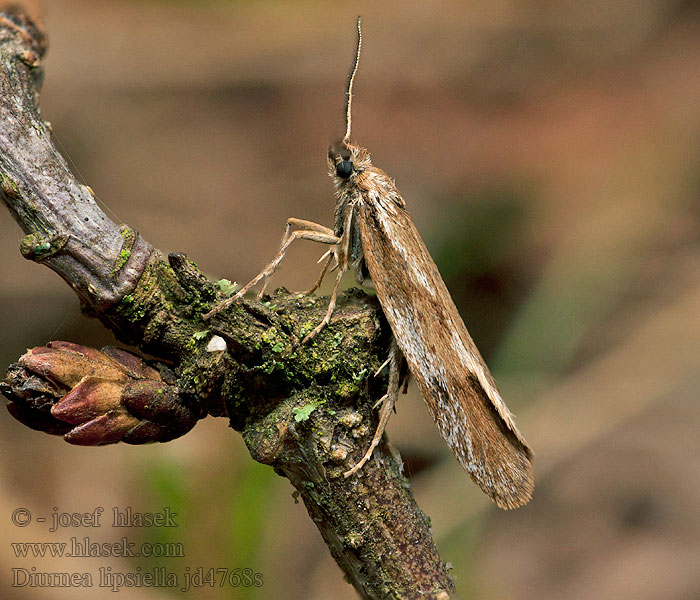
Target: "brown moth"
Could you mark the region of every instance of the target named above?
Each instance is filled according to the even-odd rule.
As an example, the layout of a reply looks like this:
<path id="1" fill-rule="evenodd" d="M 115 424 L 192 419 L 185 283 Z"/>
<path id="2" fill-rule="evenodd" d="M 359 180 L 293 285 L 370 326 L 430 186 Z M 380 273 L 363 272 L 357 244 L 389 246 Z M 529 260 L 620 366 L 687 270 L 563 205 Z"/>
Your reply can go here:
<path id="1" fill-rule="evenodd" d="M 344 475 L 351 476 L 368 460 L 381 437 L 399 393 L 401 360 L 405 359 L 440 433 L 470 476 L 499 507 L 510 510 L 530 501 L 534 486 L 531 450 L 515 423 L 461 318 L 435 264 L 418 232 L 392 179 L 383 171 L 373 166 L 367 150 L 350 142 L 352 86 L 358 65 L 362 42 L 361 21 L 358 17 L 356 54 L 348 80 L 346 111 L 346 132 L 343 139 L 328 149 L 328 169 L 336 188 L 335 226 L 333 230 L 318 224 L 298 219 L 289 219 L 280 251 L 265 269 L 233 297 L 223 302 L 204 317 L 211 316 L 239 298 L 253 286 L 274 272 L 292 241 L 299 238 L 330 245 L 322 271 L 311 292 L 319 286 L 332 260 L 336 260 L 338 271 L 326 315 L 322 321 L 303 341 L 311 339 L 329 322 L 333 313 L 342 276 L 352 266 L 359 282 L 373 285 L 394 337 L 387 363 L 390 369 L 387 393 L 380 401 L 379 426 L 365 456 Z"/>

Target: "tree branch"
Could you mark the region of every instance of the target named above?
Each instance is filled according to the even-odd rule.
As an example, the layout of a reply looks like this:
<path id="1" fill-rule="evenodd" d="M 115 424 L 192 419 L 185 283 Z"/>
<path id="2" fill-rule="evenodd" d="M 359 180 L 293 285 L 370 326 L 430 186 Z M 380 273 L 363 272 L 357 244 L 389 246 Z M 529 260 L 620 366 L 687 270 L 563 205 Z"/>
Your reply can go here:
<path id="1" fill-rule="evenodd" d="M 293 484 L 341 569 L 363 598 L 447 598 L 453 586 L 431 538 L 428 520 L 418 507 L 401 472 L 401 461 L 384 440 L 357 475 L 346 480 L 341 473 L 355 464 L 369 444 L 377 424 L 373 404 L 383 393 L 385 381 L 373 375 L 387 354 L 390 331 L 376 302 L 357 289 L 344 294 L 332 322 L 308 346 L 298 343 L 322 318 L 328 301 L 280 290 L 263 302 L 242 301 L 206 324 L 200 316 L 226 296 L 225 286 L 208 281 L 182 253 L 165 258 L 133 229 L 113 223 L 96 205 L 91 189 L 79 183 L 51 142 L 49 126 L 41 119 L 37 102 L 42 78 L 41 59 L 47 46 L 42 29 L 19 9 L 6 9 L 0 15 L 0 197 L 26 235 L 20 247 L 23 255 L 56 271 L 78 294 L 84 311 L 97 317 L 121 339 L 172 365 L 148 365 L 127 353 L 108 349 L 101 352 L 61 342 L 31 350 L 14 365 L 1 389 L 11 401 L 11 412 L 28 425 L 64 436 L 73 443 L 95 443 L 163 441 L 184 433 L 204 414 L 228 417 L 233 428 L 241 432 L 253 459 L 271 466 Z"/>

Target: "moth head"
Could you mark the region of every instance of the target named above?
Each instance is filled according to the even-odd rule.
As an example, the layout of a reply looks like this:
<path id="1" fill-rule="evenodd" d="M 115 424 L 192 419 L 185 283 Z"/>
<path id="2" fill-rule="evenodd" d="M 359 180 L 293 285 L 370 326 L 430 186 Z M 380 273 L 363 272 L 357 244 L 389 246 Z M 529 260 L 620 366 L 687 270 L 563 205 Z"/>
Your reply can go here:
<path id="1" fill-rule="evenodd" d="M 338 184 L 352 180 L 358 174 L 362 172 L 371 166 L 369 153 L 363 148 L 342 141 L 331 145 L 328 152 L 329 175 L 336 180 Z"/>
<path id="2" fill-rule="evenodd" d="M 348 184 L 357 183 L 356 177 L 372 167 L 369 154 L 366 149 L 349 143 L 351 131 L 351 116 L 353 83 L 358 69 L 362 43 L 361 19 L 358 15 L 357 24 L 357 39 L 354 60 L 348 78 L 346 89 L 345 134 L 341 141 L 333 144 L 329 147 L 328 156 L 329 174 L 338 187 Z"/>

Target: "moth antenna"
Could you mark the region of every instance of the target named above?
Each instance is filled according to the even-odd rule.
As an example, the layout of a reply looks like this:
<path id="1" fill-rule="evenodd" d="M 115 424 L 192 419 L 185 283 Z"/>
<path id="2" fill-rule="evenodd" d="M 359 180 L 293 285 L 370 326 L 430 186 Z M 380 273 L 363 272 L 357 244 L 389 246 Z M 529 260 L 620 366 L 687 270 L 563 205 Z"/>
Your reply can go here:
<path id="1" fill-rule="evenodd" d="M 342 142 L 347 143 L 349 140 L 351 129 L 351 114 L 352 90 L 355 76 L 358 69 L 362 43 L 361 16 L 358 16 L 357 21 L 357 38 L 355 55 L 352 67 L 348 77 L 348 81 L 346 91 L 346 113 L 345 117 L 346 127 L 346 131 Z"/>

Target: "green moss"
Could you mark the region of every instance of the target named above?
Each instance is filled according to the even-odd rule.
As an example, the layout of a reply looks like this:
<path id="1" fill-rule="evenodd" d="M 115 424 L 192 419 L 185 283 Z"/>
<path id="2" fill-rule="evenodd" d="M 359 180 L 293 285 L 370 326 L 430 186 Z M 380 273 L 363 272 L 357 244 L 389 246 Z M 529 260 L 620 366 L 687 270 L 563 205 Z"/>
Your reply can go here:
<path id="1" fill-rule="evenodd" d="M 132 332 L 125 327 L 121 327 L 129 335 L 138 335 L 137 331 L 143 328 L 154 327 L 152 335 L 159 336 L 161 331 L 177 316 L 177 310 L 173 307 L 182 305 L 174 301 L 179 291 L 181 297 L 181 290 L 170 267 L 164 263 L 160 262 L 148 267 L 142 274 L 137 286 L 131 293 L 124 296 L 114 309 L 120 319 L 124 319 L 137 329 Z M 183 328 L 177 332 L 182 335 L 183 345 L 192 333 L 191 328 Z M 122 237 L 130 239 L 133 231 L 122 228 Z M 144 321 L 150 316 L 150 323 Z M 167 305 L 171 303 L 172 308 Z"/>
<path id="2" fill-rule="evenodd" d="M 358 549 L 362 546 L 364 542 L 364 538 L 360 532 L 350 532 L 345 538 L 345 544 L 351 548 Z"/>
<path id="3" fill-rule="evenodd" d="M 295 407 L 291 410 L 294 415 L 294 420 L 297 422 L 302 422 L 308 420 L 313 411 L 317 409 L 324 402 L 320 401 L 315 403 L 310 403 L 300 407 Z"/>
<path id="4" fill-rule="evenodd" d="M 363 379 L 367 372 L 367 368 L 362 368 L 357 374 L 353 373 L 352 376 L 354 383 L 358 383 Z"/>
<path id="5" fill-rule="evenodd" d="M 68 240 L 68 235 L 56 236 L 43 236 L 37 233 L 33 233 L 24 237 L 20 246 L 20 251 L 25 258 L 36 261 L 41 261 L 54 254 L 64 247 Z"/>
<path id="6" fill-rule="evenodd" d="M 337 396 L 341 398 L 351 398 L 359 392 L 359 387 L 355 384 L 351 383 L 347 381 L 342 381 L 338 386 L 336 393 Z"/>
<path id="7" fill-rule="evenodd" d="M 145 305 L 137 301 L 136 297 L 132 294 L 126 294 L 117 306 L 117 310 L 121 316 L 127 318 L 129 321 L 136 322 L 143 320 L 146 315 L 146 310 Z"/>
<path id="8" fill-rule="evenodd" d="M 215 282 L 215 284 L 218 289 L 227 296 L 233 295 L 238 289 L 238 284 L 227 279 L 221 279 Z"/>
<path id="9" fill-rule="evenodd" d="M 278 333 L 275 327 L 273 326 L 265 330 L 261 336 L 264 341 L 272 344 L 278 340 Z"/>
<path id="10" fill-rule="evenodd" d="M 270 360 L 265 362 L 262 368 L 263 372 L 267 374 L 271 374 L 275 371 L 280 371 L 286 373 L 285 363 L 280 361 L 274 360 Z"/>
<path id="11" fill-rule="evenodd" d="M 120 252 L 119 257 L 115 265 L 114 272 L 120 270 L 128 260 L 131 255 L 131 251 L 123 248 Z"/>
<path id="12" fill-rule="evenodd" d="M 17 199 L 22 197 L 21 193 L 18 186 L 16 182 L 6 175 L 0 174 L 0 188 L 7 197 L 11 199 Z"/>
<path id="13" fill-rule="evenodd" d="M 123 240 L 122 248 L 115 262 L 112 274 L 117 273 L 126 263 L 130 257 L 135 239 L 135 232 L 127 226 L 123 225 L 120 228 L 120 234 Z"/>

